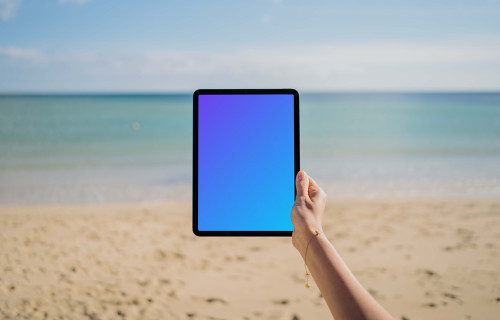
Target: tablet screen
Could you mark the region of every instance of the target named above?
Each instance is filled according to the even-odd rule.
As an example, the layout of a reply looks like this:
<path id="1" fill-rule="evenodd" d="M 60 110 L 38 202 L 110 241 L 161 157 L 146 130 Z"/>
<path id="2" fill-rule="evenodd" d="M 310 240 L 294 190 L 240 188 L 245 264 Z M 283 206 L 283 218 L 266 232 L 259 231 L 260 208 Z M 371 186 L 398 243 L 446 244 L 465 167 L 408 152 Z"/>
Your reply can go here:
<path id="1" fill-rule="evenodd" d="M 275 235 L 286 235 L 293 230 L 290 215 L 295 196 L 295 175 L 296 171 L 295 144 L 295 97 L 294 93 L 282 94 L 205 94 L 201 91 L 197 98 L 197 190 L 192 195 L 197 197 L 197 227 L 197 231 L 205 232 L 218 231 L 226 232 L 226 235 L 248 235 L 252 232 L 258 232 L 254 235 L 267 235 L 261 232 L 279 233 Z"/>

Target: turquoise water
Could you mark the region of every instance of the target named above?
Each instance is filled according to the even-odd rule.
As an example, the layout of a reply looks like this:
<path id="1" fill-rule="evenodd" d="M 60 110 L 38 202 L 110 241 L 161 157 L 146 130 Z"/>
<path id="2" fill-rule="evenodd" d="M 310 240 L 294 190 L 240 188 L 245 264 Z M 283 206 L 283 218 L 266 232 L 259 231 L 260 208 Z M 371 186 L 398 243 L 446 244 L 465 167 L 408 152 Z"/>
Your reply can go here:
<path id="1" fill-rule="evenodd" d="M 160 201 L 171 198 L 188 200 L 191 196 L 192 95 L 0 95 L 0 204 L 77 203 Z M 337 93 L 333 94 L 301 94 L 301 149 L 302 167 L 321 182 L 327 191 L 335 196 L 375 197 L 386 196 L 500 196 L 500 93 L 376 93 Z"/>

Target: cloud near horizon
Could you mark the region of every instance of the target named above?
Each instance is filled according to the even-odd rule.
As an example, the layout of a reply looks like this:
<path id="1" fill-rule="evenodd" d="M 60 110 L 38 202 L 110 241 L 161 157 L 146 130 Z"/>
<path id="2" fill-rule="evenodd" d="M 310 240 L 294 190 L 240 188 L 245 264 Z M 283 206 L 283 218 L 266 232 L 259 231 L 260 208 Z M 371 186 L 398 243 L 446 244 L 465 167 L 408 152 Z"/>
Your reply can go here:
<path id="1" fill-rule="evenodd" d="M 49 53 L 33 48 L 0 48 L 0 66 L 6 66 L 23 74 L 31 74 L 30 79 L 19 78 L 27 91 L 189 91 L 196 88 L 237 87 L 293 87 L 305 90 L 500 90 L 498 79 L 500 72 L 500 41 L 496 39 L 471 39 L 463 42 L 417 43 L 390 42 L 321 44 L 305 46 L 255 47 L 241 47 L 226 51 L 196 51 L 154 50 L 135 53 L 95 52 L 63 53 Z M 16 82 L 3 80 L 0 84 L 0 91 L 16 91 Z"/>

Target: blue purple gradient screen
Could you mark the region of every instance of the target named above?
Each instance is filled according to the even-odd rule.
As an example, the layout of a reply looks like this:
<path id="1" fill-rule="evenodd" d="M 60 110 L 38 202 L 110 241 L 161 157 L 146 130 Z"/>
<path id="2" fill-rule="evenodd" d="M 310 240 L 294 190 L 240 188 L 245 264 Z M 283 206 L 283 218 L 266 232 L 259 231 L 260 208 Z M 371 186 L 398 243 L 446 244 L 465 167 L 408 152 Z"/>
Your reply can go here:
<path id="1" fill-rule="evenodd" d="M 290 215 L 294 201 L 295 186 L 294 151 L 294 97 L 290 94 L 267 94 L 263 95 L 200 95 L 198 102 L 199 118 L 198 137 L 198 230 L 203 231 L 293 231 Z"/>

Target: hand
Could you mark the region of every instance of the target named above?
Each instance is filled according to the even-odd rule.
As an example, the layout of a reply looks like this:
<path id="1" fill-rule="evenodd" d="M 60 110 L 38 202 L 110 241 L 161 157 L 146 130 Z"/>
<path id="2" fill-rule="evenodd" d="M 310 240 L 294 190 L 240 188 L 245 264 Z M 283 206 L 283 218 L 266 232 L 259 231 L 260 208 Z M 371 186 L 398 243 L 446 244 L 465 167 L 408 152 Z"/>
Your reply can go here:
<path id="1" fill-rule="evenodd" d="M 295 202 L 292 208 L 291 215 L 292 224 L 294 225 L 294 230 L 292 234 L 292 243 L 302 256 L 304 256 L 305 247 L 310 238 L 314 235 L 316 231 L 323 233 L 322 224 L 326 202 L 326 193 L 317 185 L 315 181 L 311 178 L 303 171 L 299 171 L 296 177 L 296 190 L 297 190 Z"/>

